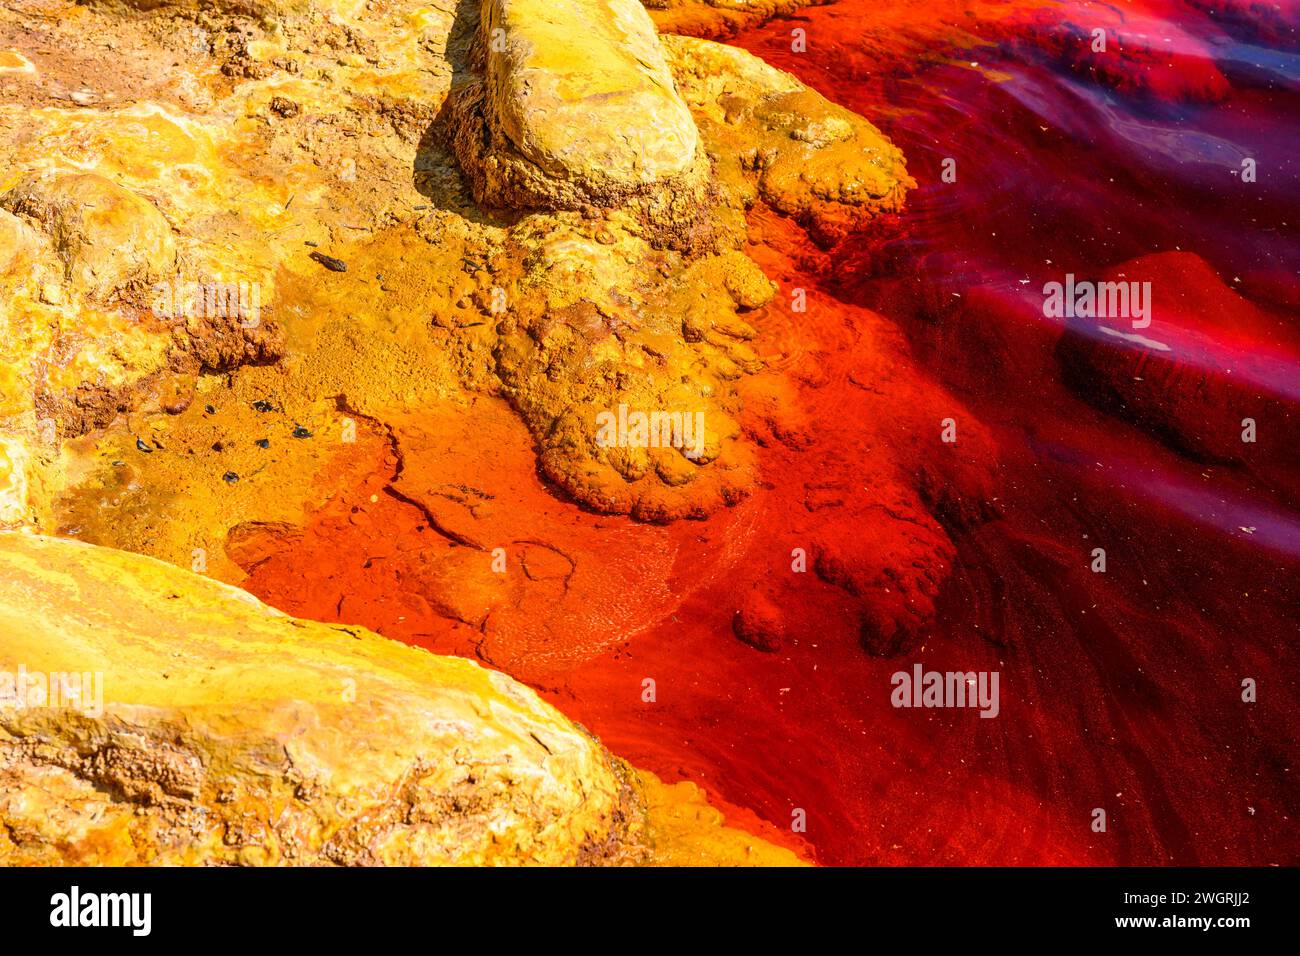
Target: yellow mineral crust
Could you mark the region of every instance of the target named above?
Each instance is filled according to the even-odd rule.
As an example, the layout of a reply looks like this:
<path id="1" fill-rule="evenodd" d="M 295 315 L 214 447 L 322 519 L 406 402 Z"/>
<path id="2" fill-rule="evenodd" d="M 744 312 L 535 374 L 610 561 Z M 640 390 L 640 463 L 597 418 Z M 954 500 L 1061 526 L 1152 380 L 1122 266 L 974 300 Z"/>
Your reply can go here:
<path id="1" fill-rule="evenodd" d="M 26 447 L 17 437 L 0 435 L 0 524 L 16 524 L 25 519 L 29 505 L 27 465 L 28 453 Z"/>
<path id="2" fill-rule="evenodd" d="M 728 828 L 695 791 L 646 782 L 523 685 L 464 659 L 438 657 L 359 629 L 297 620 L 273 611 L 244 592 L 145 557 L 66 540 L 19 533 L 0 535 L 0 864 L 353 864 L 795 863 L 795 855 Z"/>
<path id="3" fill-rule="evenodd" d="M 133 282 L 147 283 L 160 279 L 173 267 L 176 251 L 169 224 L 153 204 L 93 172 L 30 176 L 0 198 L 0 205 L 46 232 L 63 267 L 65 280 L 77 290 L 95 298 L 104 298 Z"/>
<path id="4" fill-rule="evenodd" d="M 901 210 L 907 191 L 917 185 L 906 170 L 903 154 L 879 129 L 861 117 L 834 104 L 786 73 L 741 49 L 695 38 L 672 36 L 663 38 L 678 89 L 696 116 L 715 163 L 715 175 L 732 181 L 747 203 L 758 197 L 775 209 L 800 221 L 817 241 L 830 244 L 879 215 Z"/>
<path id="5" fill-rule="evenodd" d="M 262 429 L 231 406 L 268 398 L 315 434 L 338 431 L 337 399 L 382 421 L 431 401 L 465 402 L 482 393 L 506 397 L 532 433 L 544 474 L 564 493 L 590 508 L 659 521 L 705 516 L 740 499 L 755 482 L 755 446 L 741 431 L 737 385 L 770 351 L 751 316 L 778 291 L 745 254 L 746 211 L 760 201 L 800 220 L 819 239 L 832 240 L 898 207 L 910 183 L 899 152 L 874 127 L 746 53 L 706 42 L 654 34 L 642 10 L 629 0 L 408 6 L 345 0 L 179 3 L 23 1 L 0 9 L 0 49 L 14 48 L 35 68 L 7 79 L 0 101 L 0 193 L 16 214 L 0 207 L 0 334 L 11 347 L 0 373 L 0 435 L 23 444 L 24 521 L 41 530 L 80 528 L 57 502 L 89 485 L 120 544 L 185 563 L 192 547 L 208 548 L 240 520 L 297 520 L 319 453 L 272 439 L 273 466 L 236 433 L 212 434 L 215 424 Z M 704 416 L 700 454 L 636 443 L 601 445 L 597 421 L 625 407 L 635 413 Z M 156 315 L 155 284 L 180 302 L 195 282 L 257 288 L 260 315 Z M 83 181 L 141 213 L 139 224 L 50 216 L 31 192 Z M 273 515 L 236 515 L 244 500 L 281 502 Z M 80 435 L 97 460 L 69 461 Z M 68 243 L 61 222 L 81 231 Z"/>

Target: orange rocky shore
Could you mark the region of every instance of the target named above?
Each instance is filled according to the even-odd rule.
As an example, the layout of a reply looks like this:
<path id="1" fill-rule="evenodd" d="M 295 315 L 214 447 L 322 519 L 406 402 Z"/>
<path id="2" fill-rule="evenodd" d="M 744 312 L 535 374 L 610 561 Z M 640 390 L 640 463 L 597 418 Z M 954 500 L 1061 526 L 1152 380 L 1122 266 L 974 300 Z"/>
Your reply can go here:
<path id="1" fill-rule="evenodd" d="M 237 589 L 262 548 L 284 546 L 379 457 L 394 467 L 384 493 L 419 503 L 442 545 L 427 557 L 448 617 L 487 625 L 459 608 L 502 601 L 490 564 L 496 541 L 445 516 L 448 500 L 495 528 L 493 502 L 440 480 L 446 434 L 429 423 L 484 419 L 489 437 L 535 459 L 555 508 L 661 523 L 705 517 L 742 500 L 759 479 L 754 415 L 784 441 L 800 431 L 769 384 L 744 385 L 766 367 L 753 316 L 777 291 L 747 250 L 749 212 L 762 205 L 826 244 L 899 209 L 911 185 L 901 154 L 875 127 L 746 52 L 699 38 L 663 34 L 635 0 L 488 0 L 451 7 L 310 0 L 203 3 L 19 1 L 0 11 L 0 441 L 0 659 L 7 671 L 103 672 L 104 709 L 23 707 L 0 710 L 0 859 L 13 863 L 794 863 L 793 852 L 727 827 L 691 784 L 668 787 L 628 766 L 511 678 L 354 629 L 284 618 Z M 700 447 L 599 442 L 598 416 L 623 407 L 701 416 Z M 723 36 L 741 14 L 679 4 L 654 13 L 664 26 Z M 934 545 L 907 570 L 934 579 L 951 557 L 942 530 L 929 518 Z M 826 579 L 856 594 L 856 567 L 827 548 Z M 913 610 L 879 623 L 886 640 Z"/>

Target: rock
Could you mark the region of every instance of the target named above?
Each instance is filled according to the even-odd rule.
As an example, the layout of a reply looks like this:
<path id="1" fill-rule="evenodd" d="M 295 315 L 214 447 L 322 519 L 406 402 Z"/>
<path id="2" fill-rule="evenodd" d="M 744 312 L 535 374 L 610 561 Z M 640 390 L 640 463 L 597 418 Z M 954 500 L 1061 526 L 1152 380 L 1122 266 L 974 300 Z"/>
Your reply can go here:
<path id="1" fill-rule="evenodd" d="M 663 39 L 678 91 L 692 110 L 715 159 L 715 175 L 805 225 L 817 242 L 828 246 L 882 214 L 900 211 L 907 191 L 916 185 L 906 170 L 902 153 L 870 122 L 832 103 L 784 72 L 745 51 L 704 40 L 676 36 Z"/>
<path id="2" fill-rule="evenodd" d="M 29 514 L 27 467 L 29 456 L 25 443 L 18 436 L 0 435 L 0 527 L 10 527 L 26 522 Z"/>
<path id="3" fill-rule="evenodd" d="M 742 829 L 724 826 L 724 816 L 707 799 L 704 791 L 688 780 L 669 785 L 643 770 L 640 775 L 644 784 L 649 813 L 650 838 L 656 848 L 656 864 L 670 866 L 763 865 L 804 865 L 794 853 L 753 837 Z M 760 834 L 778 840 L 787 835 L 775 832 L 777 827 L 750 815 L 747 824 L 758 823 L 754 828 Z"/>
<path id="4" fill-rule="evenodd" d="M 225 541 L 224 550 L 227 556 L 245 571 L 252 572 L 263 562 L 289 548 L 301 547 L 302 530 L 287 522 L 271 522 L 263 521 L 242 523 L 230 529 Z"/>
<path id="5" fill-rule="evenodd" d="M 155 206 L 134 193 L 95 173 L 57 173 L 28 177 L 0 198 L 0 206 L 25 220 L 49 237 L 64 268 L 65 279 L 76 289 L 96 299 L 104 299 L 131 283 L 152 283 L 170 274 L 177 253 L 169 224 Z"/>
<path id="6" fill-rule="evenodd" d="M 740 50 L 678 36 L 662 38 L 678 89 L 693 112 L 712 161 L 711 205 L 690 204 L 692 213 L 707 212 L 708 229 L 699 235 L 668 214 L 665 229 L 647 228 L 641 214 L 610 216 L 618 242 L 596 242 L 586 221 L 565 221 L 543 230 L 535 220 L 522 221 L 510 238 L 532 254 L 523 279 L 507 291 L 512 321 L 503 325 L 496 369 L 512 402 L 533 430 L 542 451 L 539 462 L 546 477 L 589 508 L 655 521 L 704 516 L 741 499 L 754 484 L 754 451 L 739 433 L 734 382 L 764 366 L 754 325 L 737 319 L 736 311 L 763 308 L 772 302 L 773 284 L 741 249 L 747 235 L 745 213 L 759 200 L 804 224 L 818 241 L 830 243 L 898 209 L 912 183 L 899 152 L 872 124 L 830 103 L 789 75 Z M 623 406 L 635 413 L 701 414 L 706 438 L 702 453 L 684 463 L 675 452 L 630 439 L 613 448 L 599 444 L 596 422 Z M 683 256 L 667 263 L 656 250 L 665 243 Z"/>
<path id="7" fill-rule="evenodd" d="M 0 814 L 10 835 L 7 863 L 283 863 L 407 864 L 511 862 L 574 863 L 614 858 L 629 841 L 634 798 L 624 771 L 598 744 L 519 684 L 464 660 L 435 657 L 359 630 L 296 621 L 265 608 L 246 594 L 144 558 L 47 537 L 0 536 L 2 663 L 7 673 L 102 672 L 102 710 L 7 707 L 0 711 Z"/>
<path id="8" fill-rule="evenodd" d="M 735 318 L 735 302 L 726 290 L 726 275 L 736 267 L 733 256 L 707 255 L 677 264 L 667 280 L 654 268 L 664 260 L 649 243 L 622 233 L 619 245 L 605 246 L 577 233 L 578 225 L 539 232 L 536 222 L 517 230 L 521 247 L 538 249 L 530 270 L 507 294 L 514 307 L 496 353 L 496 370 L 512 403 L 537 436 L 542 472 L 562 490 L 597 511 L 632 514 L 650 522 L 704 516 L 741 498 L 753 481 L 754 451 L 743 442 L 728 399 L 739 370 L 731 353 L 742 343 L 716 335 L 688 342 L 683 333 L 683 315 L 699 312 L 699 327 L 706 331 Z M 628 415 L 675 423 L 668 436 L 625 432 L 602 436 L 600 425 L 625 406 Z M 682 453 L 695 451 L 698 442 L 701 454 L 687 461 Z"/>
<path id="9" fill-rule="evenodd" d="M 27 223 L 0 207 L 0 274 L 6 272 L 25 259 L 30 260 L 39 254 L 40 239 Z"/>
<path id="10" fill-rule="evenodd" d="M 836 519 L 823 522 L 813 542 L 814 569 L 819 578 L 859 599 L 860 614 L 858 638 L 863 648 L 873 656 L 888 657 L 910 648 L 921 629 L 934 619 L 936 598 L 956 554 L 956 548 L 937 521 L 918 503 L 905 512 L 905 501 L 892 502 L 888 521 L 870 513 L 857 517 L 841 512 L 822 512 Z"/>
<path id="11" fill-rule="evenodd" d="M 1225 32 L 1245 39 L 1256 45 L 1283 48 L 1293 41 L 1296 32 L 1300 30 L 1300 6 L 1293 2 L 1262 4 L 1249 0 L 1188 0 L 1188 5 L 1208 13 Z"/>
<path id="12" fill-rule="evenodd" d="M 612 207 L 639 197 L 674 202 L 672 192 L 698 189 L 703 171 L 694 119 L 676 91 L 652 22 L 638 0 L 487 0 L 482 4 L 480 41 L 484 54 L 483 78 L 462 92 L 453 139 L 458 159 L 471 180 L 477 200 L 485 205 L 578 209 L 588 205 Z"/>
<path id="13" fill-rule="evenodd" d="M 1166 101 L 1217 102 L 1227 97 L 1231 86 L 1217 65 L 1213 44 L 1182 28 L 1175 18 L 1153 17 L 1136 10 L 1114 7 L 1087 8 L 1087 17 L 1039 9 L 1026 10 L 1023 23 L 1015 20 L 1010 44 L 1032 46 L 1038 54 L 1045 52 L 1082 76 L 1124 95 L 1147 95 Z M 1094 49 L 1098 30 L 1105 32 L 1106 49 Z"/>
<path id="14" fill-rule="evenodd" d="M 286 97 L 276 96 L 271 99 L 269 106 L 270 110 L 276 115 L 282 118 L 291 118 L 297 116 L 300 111 L 298 104 Z"/>
<path id="15" fill-rule="evenodd" d="M 480 10 L 486 43 L 489 118 L 522 156 L 553 178 L 582 183 L 594 193 L 628 191 L 685 173 L 694 161 L 698 138 L 693 118 L 676 92 L 652 23 L 637 0 L 486 0 Z"/>
<path id="16" fill-rule="evenodd" d="M 658 851 L 668 860 L 675 840 L 714 848 L 711 862 L 797 862 L 789 853 L 723 828 L 721 819 L 702 820 L 691 834 L 655 837 L 664 826 L 647 817 L 641 779 L 585 732 L 542 701 L 529 688 L 463 659 L 441 658 L 356 628 L 296 620 L 264 607 L 249 594 L 145 557 L 46 536 L 0 532 L 0 862 L 10 865 L 654 863 Z M 666 806 L 662 786 L 655 787 L 656 810 L 666 821 L 682 815 Z M 667 804 L 699 804 L 690 793 Z"/>
<path id="17" fill-rule="evenodd" d="M 642 0 L 659 30 L 667 34 L 677 34 L 714 39 L 731 37 L 744 29 L 755 26 L 777 17 L 790 17 L 802 8 L 827 4 L 834 0 Z"/>
<path id="18" fill-rule="evenodd" d="M 1056 346 L 1063 330 L 1061 322 L 1044 316 L 1041 289 L 1009 279 L 964 288 L 960 295 L 925 309 L 915 323 L 917 348 L 927 361 L 943 366 L 947 383 L 972 392 L 987 387 L 988 382 L 1013 376 L 1026 381 L 1045 384 L 1057 377 Z"/>
<path id="19" fill-rule="evenodd" d="M 775 291 L 775 286 L 752 260 L 740 252 L 731 252 L 724 259 L 724 281 L 727 289 L 739 308 L 746 311 L 760 308 L 770 301 Z"/>

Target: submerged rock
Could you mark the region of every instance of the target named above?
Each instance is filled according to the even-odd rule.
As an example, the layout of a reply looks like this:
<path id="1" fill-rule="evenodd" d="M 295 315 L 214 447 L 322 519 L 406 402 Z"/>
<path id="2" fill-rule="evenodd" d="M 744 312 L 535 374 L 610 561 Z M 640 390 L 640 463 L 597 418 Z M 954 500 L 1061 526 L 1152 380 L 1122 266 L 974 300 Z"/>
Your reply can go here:
<path id="1" fill-rule="evenodd" d="M 1106 270 L 1097 284 L 1096 312 L 1118 300 L 1125 305 L 1124 315 L 1079 316 L 1068 320 L 1056 354 L 1064 377 L 1085 400 L 1141 427 L 1175 449 L 1197 460 L 1240 465 L 1295 493 L 1300 454 L 1290 436 L 1300 415 L 1300 394 L 1293 372 L 1300 350 L 1300 338 L 1285 315 L 1258 306 L 1228 285 L 1205 260 L 1193 253 L 1172 251 L 1146 255 Z M 1128 303 L 1145 301 L 1144 318 L 1130 318 Z"/>

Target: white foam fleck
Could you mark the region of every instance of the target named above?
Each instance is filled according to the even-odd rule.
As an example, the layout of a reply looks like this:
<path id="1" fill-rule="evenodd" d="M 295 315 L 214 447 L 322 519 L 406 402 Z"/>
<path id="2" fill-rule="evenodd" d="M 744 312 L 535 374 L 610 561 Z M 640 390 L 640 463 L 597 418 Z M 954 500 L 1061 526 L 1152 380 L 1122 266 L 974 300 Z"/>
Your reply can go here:
<path id="1" fill-rule="evenodd" d="M 1140 334 L 1123 332 L 1104 326 L 1099 326 L 1100 331 L 1111 336 L 1119 338 L 1150 348 L 1160 351 L 1171 351 L 1170 345 L 1157 341 Z"/>

